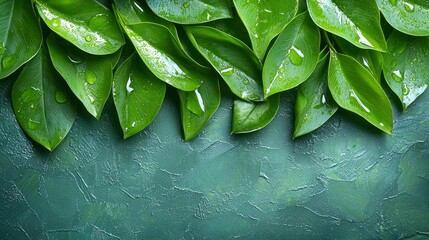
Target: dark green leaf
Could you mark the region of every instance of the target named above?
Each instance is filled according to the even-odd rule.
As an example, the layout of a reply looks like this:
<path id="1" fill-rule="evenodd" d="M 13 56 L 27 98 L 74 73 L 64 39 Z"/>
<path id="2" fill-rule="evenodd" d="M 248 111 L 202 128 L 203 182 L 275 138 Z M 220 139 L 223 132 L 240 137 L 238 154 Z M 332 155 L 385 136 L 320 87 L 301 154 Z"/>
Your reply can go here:
<path id="1" fill-rule="evenodd" d="M 12 103 L 17 120 L 23 129 L 32 139 L 51 151 L 60 143 L 70 130 L 75 120 L 76 110 L 72 98 L 64 81 L 56 72 L 51 64 L 46 50 L 42 49 L 23 69 L 13 87 L 12 92 Z"/>
<path id="2" fill-rule="evenodd" d="M 385 61 L 383 65 L 383 71 L 385 79 L 390 87 L 400 99 L 404 110 L 419 96 L 425 91 L 428 86 L 429 82 L 429 37 L 414 37 L 403 34 L 395 30 L 391 35 L 388 41 L 388 53 L 385 54 Z"/>
<path id="3" fill-rule="evenodd" d="M 35 0 L 39 14 L 50 29 L 85 52 L 97 55 L 104 55 L 114 53 L 125 43 L 122 33 L 119 28 L 111 11 L 95 0 L 79 0 L 69 1 L 47 0 Z"/>
<path id="4" fill-rule="evenodd" d="M 35 16 L 32 8 L 31 1 L 15 0 L 0 0 L 0 75 L 0 79 L 7 77 L 15 71 L 26 62 L 30 60 L 36 54 L 40 47 L 42 42 L 42 36 L 39 23 Z"/>
<path id="5" fill-rule="evenodd" d="M 352 57 L 331 51 L 328 78 L 329 89 L 336 102 L 343 108 L 353 112 L 361 116 L 376 127 L 390 134 L 392 133 L 393 123 L 393 117 L 392 108 L 389 99 L 380 85 L 371 73 L 363 66 Z"/>
<path id="6" fill-rule="evenodd" d="M 320 35 L 319 30 L 307 13 L 302 13 L 295 18 L 292 22 L 288 24 L 277 39 L 267 56 L 263 70 L 263 78 L 264 92 L 266 97 L 270 96 L 276 93 L 296 87 L 303 82 L 310 76 L 317 64 L 320 44 Z"/>
<path id="7" fill-rule="evenodd" d="M 264 99 L 261 81 L 261 65 L 258 59 L 248 47 L 244 43 L 229 35 L 214 28 L 201 26 L 195 26 L 193 27 L 186 27 L 186 31 L 193 44 L 206 59 L 216 70 L 220 74 L 234 94 L 246 101 L 261 101 Z"/>
<path id="8" fill-rule="evenodd" d="M 163 102 L 166 88 L 165 83 L 156 78 L 144 64 L 136 53 L 125 60 L 115 73 L 113 84 L 113 97 L 122 129 L 124 134 L 124 138 L 127 138 L 141 131 L 151 123 L 159 111 Z"/>

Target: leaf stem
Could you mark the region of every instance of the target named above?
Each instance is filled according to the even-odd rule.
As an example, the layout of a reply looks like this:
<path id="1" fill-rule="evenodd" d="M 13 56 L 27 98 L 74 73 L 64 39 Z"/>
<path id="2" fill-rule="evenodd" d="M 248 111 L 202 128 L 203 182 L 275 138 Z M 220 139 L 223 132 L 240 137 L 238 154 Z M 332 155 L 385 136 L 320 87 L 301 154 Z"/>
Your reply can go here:
<path id="1" fill-rule="evenodd" d="M 323 36 L 325 39 L 328 45 L 332 51 L 337 52 L 332 42 L 331 42 L 327 33 L 325 30 L 322 30 L 323 34 Z"/>

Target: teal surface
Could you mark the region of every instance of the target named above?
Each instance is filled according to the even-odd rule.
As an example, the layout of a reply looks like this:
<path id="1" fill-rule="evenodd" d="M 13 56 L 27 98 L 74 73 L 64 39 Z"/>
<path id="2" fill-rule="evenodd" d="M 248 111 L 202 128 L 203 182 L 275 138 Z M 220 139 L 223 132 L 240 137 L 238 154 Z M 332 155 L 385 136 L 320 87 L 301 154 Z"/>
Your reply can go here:
<path id="1" fill-rule="evenodd" d="M 178 99 L 173 89 L 168 91 L 166 101 L 155 121 L 143 132 L 127 140 L 121 140 L 122 133 L 112 101 L 108 101 L 105 111 L 98 122 L 81 108 L 77 121 L 64 141 L 52 154 L 32 143 L 18 126 L 11 107 L 10 91 L 13 80 L 1 80 L 0 89 L 0 239 L 259 239 L 429 239 L 429 94 L 424 94 L 404 113 L 398 111 L 400 104 L 394 99 L 395 120 L 393 135 L 384 134 L 353 115 L 341 110 L 319 130 L 292 142 L 294 93 L 288 92 L 283 95 L 279 113 L 268 127 L 256 133 L 237 136 L 230 136 L 231 109 L 232 103 L 230 96 L 225 96 L 220 108 L 203 133 L 191 142 L 183 143 L 182 138 Z"/>

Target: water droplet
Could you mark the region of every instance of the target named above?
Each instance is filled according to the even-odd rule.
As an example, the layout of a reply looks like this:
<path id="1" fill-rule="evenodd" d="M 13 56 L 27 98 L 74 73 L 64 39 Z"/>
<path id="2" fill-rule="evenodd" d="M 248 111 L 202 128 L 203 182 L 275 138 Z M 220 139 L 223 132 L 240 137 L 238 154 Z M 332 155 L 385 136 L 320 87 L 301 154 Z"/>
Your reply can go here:
<path id="1" fill-rule="evenodd" d="M 97 81 L 97 77 L 92 71 L 88 70 L 86 70 L 85 74 L 86 82 L 91 85 L 92 85 Z"/>
<path id="2" fill-rule="evenodd" d="M 189 2 L 184 2 L 183 5 L 184 8 L 189 8 L 190 4 Z"/>
<path id="3" fill-rule="evenodd" d="M 66 98 L 67 98 L 66 94 L 62 91 L 58 90 L 57 92 L 56 90 L 55 97 L 56 102 L 61 104 L 62 103 L 66 102 Z"/>
<path id="4" fill-rule="evenodd" d="M 93 96 L 88 96 L 91 103 L 93 103 L 95 100 Z"/>
<path id="5" fill-rule="evenodd" d="M 135 89 L 131 87 L 133 73 L 131 73 L 130 72 L 129 77 L 127 81 L 126 86 L 127 94 L 129 94 Z"/>
<path id="6" fill-rule="evenodd" d="M 141 7 L 137 1 L 134 1 L 133 4 L 134 8 L 139 11 L 142 12 L 144 12 L 143 8 Z"/>
<path id="7" fill-rule="evenodd" d="M 298 66 L 302 65 L 303 61 L 304 55 L 301 50 L 300 50 L 294 46 L 293 46 L 289 49 L 288 54 L 288 56 L 292 64 L 296 65 L 294 66 Z"/>
<path id="8" fill-rule="evenodd" d="M 383 122 L 382 124 L 380 121 L 379 125 L 382 127 L 384 127 L 385 126 Z"/>
<path id="9" fill-rule="evenodd" d="M 53 18 L 51 21 L 53 27 L 57 27 L 60 26 L 61 22 L 62 21 L 58 18 Z"/>
<path id="10" fill-rule="evenodd" d="M 91 37 L 89 36 L 85 36 L 85 40 L 88 42 L 92 41 L 91 40 Z"/>
<path id="11" fill-rule="evenodd" d="M 408 87 L 404 82 L 402 85 L 402 89 L 403 95 L 408 95 L 410 91 Z"/>
<path id="12" fill-rule="evenodd" d="M 325 94 L 322 94 L 321 101 L 322 104 L 326 104 L 327 103 L 326 99 Z"/>
<path id="13" fill-rule="evenodd" d="M 30 108 L 33 109 L 35 108 L 35 105 L 32 103 L 31 102 Z"/>
<path id="14" fill-rule="evenodd" d="M 397 1 L 399 0 L 389 0 L 390 3 L 394 6 L 398 5 L 397 4 Z"/>
<path id="15" fill-rule="evenodd" d="M 400 70 L 394 70 L 392 73 L 392 78 L 397 82 L 402 82 L 403 78 L 403 76 Z"/>
<path id="16" fill-rule="evenodd" d="M 250 83 L 251 82 L 247 79 L 244 79 L 243 82 L 244 85 L 249 85 Z"/>
<path id="17" fill-rule="evenodd" d="M 234 72 L 234 68 L 230 67 L 231 68 L 227 68 L 221 71 L 221 74 L 224 76 L 231 76 Z"/>
<path id="18" fill-rule="evenodd" d="M 13 55 L 9 55 L 11 56 L 4 57 L 2 61 L 2 66 L 4 70 L 9 70 L 16 62 L 16 57 Z"/>
<path id="19" fill-rule="evenodd" d="M 69 52 L 68 57 L 69 61 L 75 64 L 79 64 L 83 62 L 83 59 L 80 57 L 76 55 L 71 52 Z"/>
<path id="20" fill-rule="evenodd" d="M 98 14 L 96 15 L 90 19 L 89 23 L 89 27 L 91 28 L 95 28 L 99 29 L 104 27 L 108 25 L 109 23 L 109 16 L 106 14 Z"/>
<path id="21" fill-rule="evenodd" d="M 31 119 L 29 119 L 27 126 L 28 128 L 33 130 L 37 128 L 38 128 L 38 127 L 40 123 L 41 122 Z"/>
<path id="22" fill-rule="evenodd" d="M 0 55 L 3 55 L 6 50 L 4 46 L 4 43 L 0 42 Z"/>
<path id="23" fill-rule="evenodd" d="M 414 5 L 407 2 L 404 2 L 404 7 L 407 12 L 414 12 L 415 5 L 414 7 Z"/>
<path id="24" fill-rule="evenodd" d="M 365 36 L 363 36 L 362 32 L 358 29 L 356 32 L 359 38 L 359 43 L 360 43 L 369 47 L 373 48 L 373 46 Z"/>
<path id="25" fill-rule="evenodd" d="M 353 90 L 351 91 L 350 92 L 350 97 L 356 100 L 360 107 L 364 109 L 366 112 L 370 113 L 370 111 L 368 107 L 364 105 L 360 98 L 356 95 L 356 94 Z"/>

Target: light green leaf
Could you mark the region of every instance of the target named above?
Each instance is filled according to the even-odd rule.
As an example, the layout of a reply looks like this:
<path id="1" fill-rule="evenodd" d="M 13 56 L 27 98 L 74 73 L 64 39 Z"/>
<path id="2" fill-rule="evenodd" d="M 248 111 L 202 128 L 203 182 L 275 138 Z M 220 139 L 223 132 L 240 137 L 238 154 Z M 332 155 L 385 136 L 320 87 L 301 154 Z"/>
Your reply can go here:
<path id="1" fill-rule="evenodd" d="M 387 48 L 385 39 L 380 24 L 380 14 L 377 5 L 374 0 L 362 0 L 358 1 L 342 0 L 307 0 L 307 4 L 310 15 L 314 22 L 320 27 L 325 30 L 344 38 L 359 48 L 368 49 L 373 49 L 379 51 L 386 51 Z"/>
<path id="2" fill-rule="evenodd" d="M 253 50 L 258 58 L 262 61 L 264 57 L 271 40 L 279 34 L 282 30 L 294 17 L 298 9 L 298 0 L 262 1 L 256 1 L 234 0 L 234 5 L 248 32 L 252 43 Z"/>
<path id="3" fill-rule="evenodd" d="M 216 74 L 207 74 L 207 78 L 203 82 L 201 86 L 197 90 L 191 91 L 193 92 L 178 91 L 181 104 L 180 103 L 181 109 L 182 125 L 184 132 L 184 137 L 185 141 L 189 141 L 199 134 L 206 125 L 219 106 L 221 98 L 220 91 L 219 82 Z"/>
<path id="4" fill-rule="evenodd" d="M 273 119 L 277 113 L 279 108 L 280 100 L 280 96 L 281 95 L 277 94 L 267 98 L 265 102 L 249 102 L 243 101 L 238 99 L 234 101 L 233 111 L 232 128 L 232 134 L 237 134 L 253 132 L 261 129 L 268 125 Z"/>
<path id="5" fill-rule="evenodd" d="M 114 14 L 101 4 L 94 0 L 79 0 L 69 1 L 47 0 L 35 0 L 39 14 L 50 29 L 82 50 L 91 54 L 100 55 L 110 54 L 116 52 L 125 42 L 122 34 L 115 20 Z"/>
<path id="6" fill-rule="evenodd" d="M 427 89 L 429 82 L 429 37 L 414 37 L 394 31 L 388 39 L 388 53 L 384 54 L 385 61 L 383 65 L 383 71 L 385 79 L 390 87 L 400 99 L 404 110 L 412 103 Z"/>
<path id="7" fill-rule="evenodd" d="M 419 36 L 429 36 L 429 1 L 425 0 L 376 0 L 380 10 L 389 24 L 393 27 L 402 32 L 410 35 Z"/>
<path id="8" fill-rule="evenodd" d="M 113 97 L 121 126 L 124 134 L 124 138 L 127 138 L 139 132 L 148 126 L 153 120 L 161 108 L 164 99 L 166 88 L 165 83 L 156 78 L 144 64 L 138 56 L 137 54 L 133 54 L 119 66 L 115 74 L 113 82 Z"/>
<path id="9" fill-rule="evenodd" d="M 291 22 L 287 25 L 275 42 L 268 54 L 263 69 L 263 77 L 264 93 L 266 97 L 270 96 L 276 93 L 296 87 L 307 79 L 311 74 L 317 65 L 320 42 L 320 35 L 318 27 L 312 21 L 307 12 L 299 15 Z"/>
<path id="10" fill-rule="evenodd" d="M 232 12 L 228 0 L 177 0 L 173 1 L 169 0 L 147 0 L 147 3 L 152 10 L 156 14 L 161 17 L 169 21 L 181 24 L 192 24 L 209 22 L 217 19 L 230 18 L 232 17 Z"/>
<path id="11" fill-rule="evenodd" d="M 252 51 L 241 41 L 219 30 L 210 27 L 198 26 L 191 27 L 186 27 L 185 29 L 191 41 L 198 50 L 223 78 L 233 93 L 245 101 L 261 101 L 264 99 L 261 80 L 261 65 L 259 61 Z"/>
<path id="12" fill-rule="evenodd" d="M 329 58 L 326 54 L 318 63 L 317 67 L 309 78 L 309 79 L 299 86 L 297 96 L 295 108 L 295 127 L 293 137 L 295 138 L 303 135 L 315 130 L 321 126 L 337 111 L 338 107 L 331 95 L 328 89 L 328 68 Z"/>
<path id="13" fill-rule="evenodd" d="M 389 99 L 380 85 L 371 73 L 363 66 L 352 57 L 331 51 L 328 76 L 328 83 L 331 94 L 340 107 L 355 113 L 361 116 L 376 127 L 390 134 L 392 133 L 393 123 L 393 117 L 392 108 Z"/>
<path id="14" fill-rule="evenodd" d="M 31 1 L 15 0 L 0 0 L 0 75 L 0 79 L 7 77 L 14 72 L 21 66 L 35 56 L 41 45 L 42 41 L 42 36 L 39 23 L 34 14 Z"/>
<path id="15" fill-rule="evenodd" d="M 12 103 L 16 117 L 23 130 L 35 141 L 51 151 L 63 140 L 71 128 L 75 120 L 76 112 L 75 105 L 72 96 L 69 92 L 67 86 L 64 81 L 56 72 L 51 64 L 46 50 L 42 49 L 32 60 L 26 64 L 15 83 L 12 89 Z"/>

